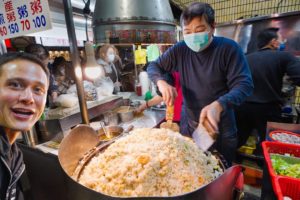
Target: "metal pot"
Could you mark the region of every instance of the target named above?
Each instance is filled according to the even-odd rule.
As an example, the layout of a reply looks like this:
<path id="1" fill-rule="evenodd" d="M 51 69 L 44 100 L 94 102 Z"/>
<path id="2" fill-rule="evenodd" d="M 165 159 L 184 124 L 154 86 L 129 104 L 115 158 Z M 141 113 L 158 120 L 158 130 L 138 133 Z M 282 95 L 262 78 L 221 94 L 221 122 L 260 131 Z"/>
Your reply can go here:
<path id="1" fill-rule="evenodd" d="M 205 185 L 198 189 L 192 192 L 176 196 L 168 197 L 116 197 L 108 196 L 99 192 L 90 189 L 80 184 L 71 178 L 71 176 L 75 169 L 85 152 L 93 148 L 98 142 L 96 138 L 96 132 L 90 127 L 86 125 L 80 125 L 79 127 L 75 128 L 70 132 L 68 136 L 64 138 L 60 146 L 58 154 L 59 161 L 64 171 L 68 176 L 66 185 L 68 192 L 69 190 L 68 196 L 70 200 L 79 200 L 83 199 L 88 200 L 123 200 L 121 199 L 133 200 L 137 199 L 144 200 L 158 199 L 163 200 L 194 200 L 198 199 L 205 200 L 233 200 L 236 194 L 235 191 L 236 182 L 241 181 L 243 176 L 242 171 L 242 167 L 238 165 L 232 167 L 228 169 L 220 176 L 209 184 Z M 92 139 L 87 139 L 83 133 L 85 131 L 91 132 L 87 135 Z M 72 148 L 74 152 L 70 152 L 70 148 Z M 90 140 L 93 142 L 86 143 Z M 71 138 L 67 138 L 71 135 Z M 67 150 L 70 153 L 66 153 Z"/>
<path id="2" fill-rule="evenodd" d="M 113 138 L 119 136 L 122 132 L 123 134 L 124 129 L 122 127 L 118 126 L 105 126 L 105 127 L 100 129 L 98 130 L 97 131 L 99 138 L 100 141 L 107 141 Z M 106 129 L 105 131 L 112 136 L 110 137 L 112 138 L 107 138 L 104 131 L 104 128 Z"/>
<path id="3" fill-rule="evenodd" d="M 235 186 L 238 179 L 243 176 L 242 171 L 242 166 L 237 165 L 228 169 L 219 177 L 212 182 L 192 192 L 177 196 L 169 197 L 127 197 L 129 198 L 121 197 L 116 197 L 108 196 L 85 187 L 72 179 L 72 178 L 68 177 L 67 184 L 66 186 L 68 191 L 69 191 L 68 196 L 70 200 L 83 200 L 81 199 L 90 200 L 124 200 L 122 199 L 131 200 L 150 200 L 154 199 L 159 200 L 201 200 L 231 200 L 235 199 L 237 194 Z"/>
<path id="4" fill-rule="evenodd" d="M 133 109 L 129 106 L 121 106 L 117 111 L 118 114 L 122 122 L 127 122 L 133 120 L 134 116 Z"/>

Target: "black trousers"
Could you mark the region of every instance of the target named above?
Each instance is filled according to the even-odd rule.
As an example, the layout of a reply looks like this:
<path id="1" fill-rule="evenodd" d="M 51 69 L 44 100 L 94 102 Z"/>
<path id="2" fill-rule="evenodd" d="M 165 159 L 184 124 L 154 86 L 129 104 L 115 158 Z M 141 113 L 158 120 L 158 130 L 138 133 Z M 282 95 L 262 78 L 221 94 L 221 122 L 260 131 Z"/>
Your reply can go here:
<path id="1" fill-rule="evenodd" d="M 258 148 L 260 148 L 260 143 L 265 140 L 266 136 L 266 130 L 267 122 L 269 121 L 276 122 L 280 122 L 281 118 L 281 107 L 279 103 L 245 103 L 236 109 L 236 120 L 238 132 L 238 147 L 239 147 L 245 144 L 252 131 L 256 129 L 259 135 L 259 143 Z"/>

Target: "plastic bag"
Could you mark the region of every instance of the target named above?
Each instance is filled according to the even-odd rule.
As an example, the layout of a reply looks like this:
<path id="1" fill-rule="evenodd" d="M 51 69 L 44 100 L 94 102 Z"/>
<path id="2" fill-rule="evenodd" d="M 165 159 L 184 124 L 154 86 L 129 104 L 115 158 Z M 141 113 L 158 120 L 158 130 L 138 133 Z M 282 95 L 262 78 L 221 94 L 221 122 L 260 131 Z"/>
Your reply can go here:
<path id="1" fill-rule="evenodd" d="M 98 99 L 101 99 L 102 96 L 108 96 L 112 95 L 114 88 L 114 84 L 112 80 L 108 77 L 104 77 L 100 78 L 96 80 L 95 79 L 95 83 Z"/>
<path id="2" fill-rule="evenodd" d="M 78 103 L 78 97 L 77 97 L 73 94 L 61 94 L 63 95 L 59 95 L 55 101 L 55 104 L 58 106 L 68 108 L 75 107 Z"/>
<path id="3" fill-rule="evenodd" d="M 97 95 L 96 88 L 92 82 L 87 81 L 83 81 L 83 85 L 85 94 L 85 97 L 86 101 L 93 101 L 97 100 Z M 67 91 L 67 94 L 76 94 L 77 96 L 77 91 L 76 86 L 74 83 Z"/>

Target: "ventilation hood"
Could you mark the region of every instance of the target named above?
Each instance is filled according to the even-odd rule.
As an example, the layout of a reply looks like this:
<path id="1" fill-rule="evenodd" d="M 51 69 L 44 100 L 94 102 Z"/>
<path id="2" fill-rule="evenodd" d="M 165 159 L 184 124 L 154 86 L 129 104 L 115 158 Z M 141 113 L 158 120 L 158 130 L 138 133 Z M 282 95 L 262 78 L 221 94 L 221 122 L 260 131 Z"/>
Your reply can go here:
<path id="1" fill-rule="evenodd" d="M 96 43 L 122 43 L 126 44 L 131 43 L 176 43 L 176 36 L 174 19 L 169 0 L 97 0 L 93 16 L 93 24 L 94 38 Z"/>

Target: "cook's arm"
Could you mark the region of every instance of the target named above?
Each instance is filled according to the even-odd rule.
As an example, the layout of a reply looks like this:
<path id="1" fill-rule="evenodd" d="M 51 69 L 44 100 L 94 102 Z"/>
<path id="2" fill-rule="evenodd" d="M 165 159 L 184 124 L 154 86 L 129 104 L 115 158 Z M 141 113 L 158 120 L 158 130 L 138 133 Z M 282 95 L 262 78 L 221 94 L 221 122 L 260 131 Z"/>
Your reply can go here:
<path id="1" fill-rule="evenodd" d="M 152 62 L 148 65 L 147 72 L 150 79 L 152 81 L 158 86 L 158 88 L 162 95 L 164 102 L 168 105 L 172 105 L 177 95 L 176 90 L 175 88 L 168 84 L 165 77 L 164 76 L 165 73 L 174 71 L 175 70 L 176 62 L 176 55 L 175 57 L 176 51 L 176 47 L 174 46 L 170 48 L 162 55 L 156 60 Z"/>
<path id="2" fill-rule="evenodd" d="M 236 43 L 236 48 L 231 48 L 228 55 L 226 57 L 226 64 L 225 68 L 227 80 L 227 85 L 229 89 L 229 92 L 222 96 L 217 100 L 222 106 L 224 111 L 229 108 L 240 105 L 247 97 L 251 95 L 254 88 L 250 69 L 249 68 L 248 63 L 240 47 Z"/>

